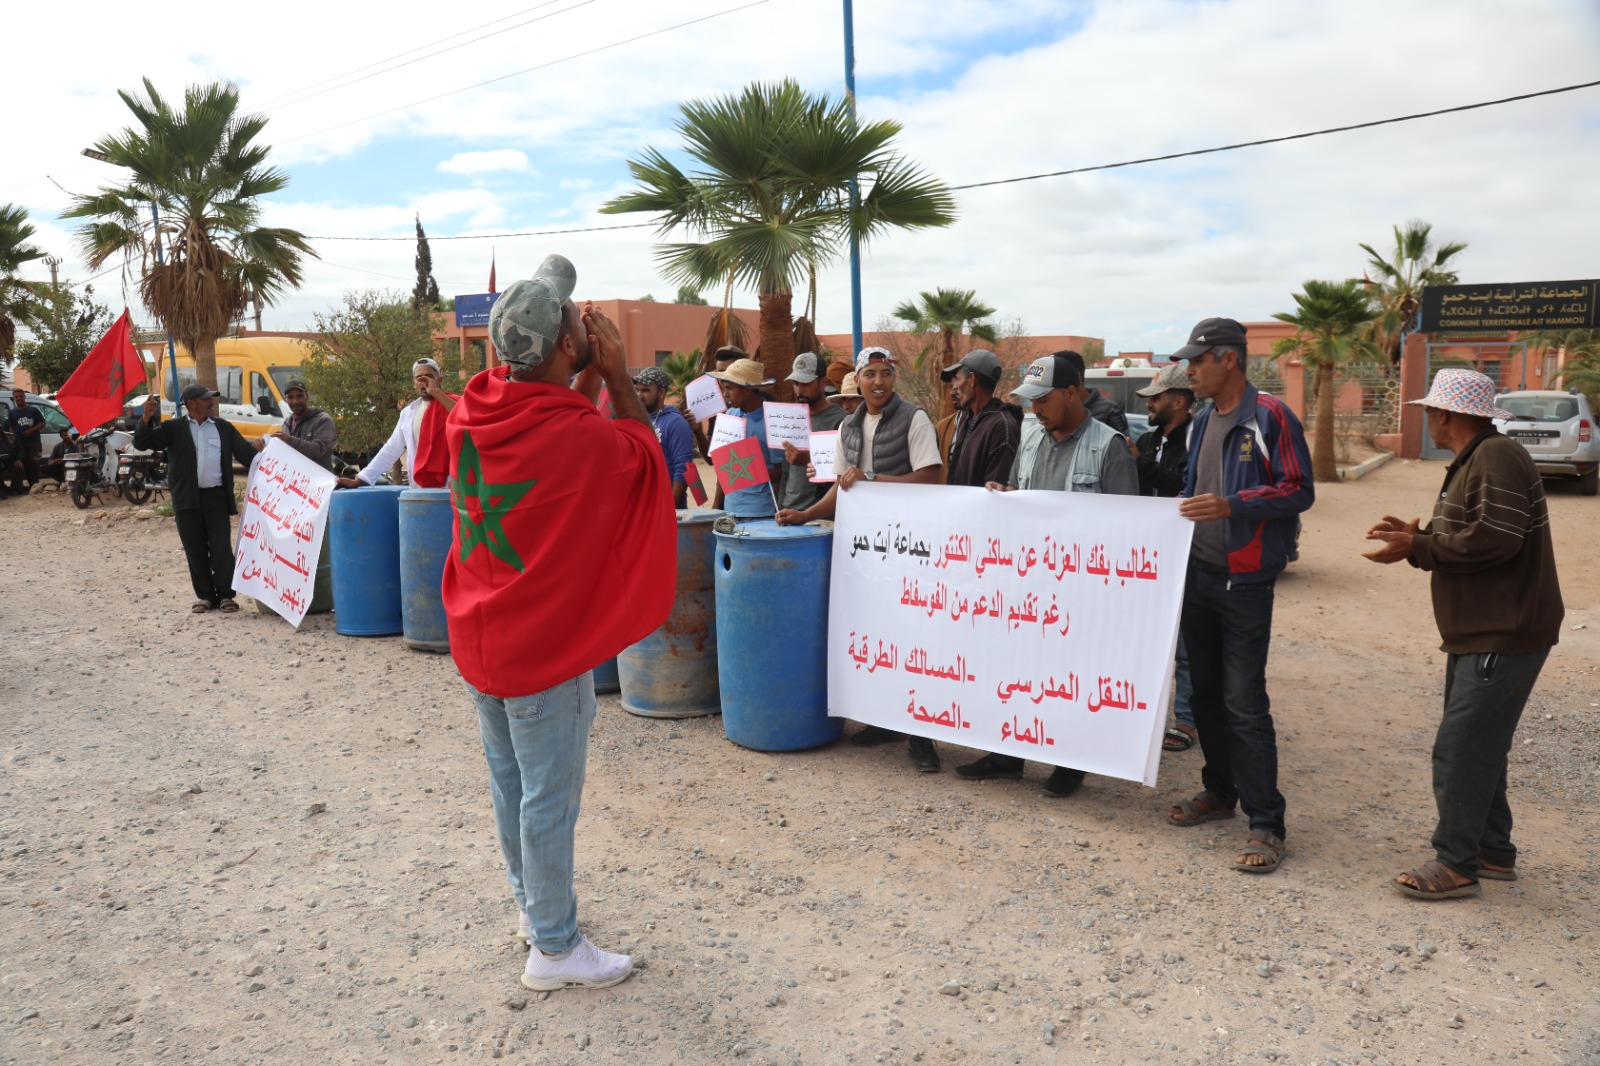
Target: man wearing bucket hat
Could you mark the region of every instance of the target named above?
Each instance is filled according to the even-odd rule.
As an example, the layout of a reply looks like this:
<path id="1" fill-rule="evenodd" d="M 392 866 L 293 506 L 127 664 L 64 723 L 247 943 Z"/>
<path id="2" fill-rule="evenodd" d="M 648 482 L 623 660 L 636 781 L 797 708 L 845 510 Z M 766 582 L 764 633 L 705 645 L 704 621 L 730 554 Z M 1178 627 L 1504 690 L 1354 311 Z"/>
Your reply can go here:
<path id="1" fill-rule="evenodd" d="M 675 508 L 680 509 L 686 507 L 687 487 L 685 470 L 694 460 L 694 442 L 690 424 L 678 408 L 665 402 L 671 383 L 665 372 L 656 367 L 648 367 L 633 376 L 634 389 L 650 418 L 664 454 Z"/>
<path id="2" fill-rule="evenodd" d="M 1137 390 L 1137 395 L 1145 397 L 1151 429 L 1136 441 L 1136 460 L 1142 496 L 1175 497 L 1183 490 L 1188 462 L 1187 440 L 1194 400 L 1184 364 L 1175 362 L 1161 370 L 1147 387 Z M 1174 681 L 1174 725 L 1166 730 L 1162 747 L 1168 751 L 1188 751 L 1198 741 L 1191 701 L 1192 691 L 1188 658 L 1180 635 L 1177 642 Z"/>
<path id="3" fill-rule="evenodd" d="M 776 518 L 780 524 L 800 524 L 834 516 L 839 492 L 862 482 L 940 484 L 942 468 L 933 422 L 923 410 L 895 394 L 896 368 L 894 356 L 885 348 L 874 346 L 862 349 L 855 361 L 855 375 L 865 403 L 841 423 L 835 456 L 836 482 L 819 501 L 804 509 L 781 509 Z M 942 763 L 931 739 L 909 736 L 909 753 L 919 772 L 938 773 Z M 870 724 L 851 736 L 852 743 L 865 746 L 897 741 L 906 734 Z"/>
<path id="4" fill-rule="evenodd" d="M 1138 479 L 1125 436 L 1088 414 L 1081 367 L 1063 352 L 1038 358 L 1024 370 L 1023 380 L 1012 395 L 1030 403 L 1038 430 L 1024 436 L 1004 480 L 990 480 L 986 486 L 995 491 L 1027 489 L 1099 494 L 1137 495 Z M 1022 777 L 1025 760 L 1014 755 L 991 753 L 955 769 L 960 777 L 976 780 Z M 1057 799 L 1071 796 L 1081 787 L 1086 773 L 1075 768 L 1056 766 L 1042 787 L 1045 794 Z"/>
<path id="5" fill-rule="evenodd" d="M 518 908 L 517 933 L 532 941 L 521 983 L 534 990 L 615 985 L 631 973 L 630 957 L 600 950 L 580 932 L 573 878 L 575 827 L 580 808 L 589 733 L 597 711 L 592 669 L 659 627 L 671 610 L 676 576 L 676 531 L 662 450 L 629 377 L 617 326 L 590 304 L 581 312 L 570 298 L 577 274 L 568 259 L 551 254 L 531 278 L 510 284 L 490 312 L 489 334 L 506 365 L 475 374 L 447 421 L 451 493 L 457 521 L 441 584 L 452 653 L 478 715 L 499 841 Z M 618 417 L 608 420 L 594 406 L 603 381 Z"/>
<path id="6" fill-rule="evenodd" d="M 354 478 L 340 477 L 341 487 L 352 488 L 375 484 L 404 455 L 408 479 L 413 486 L 432 488 L 445 486 L 449 458 L 444 442 L 444 429 L 447 416 L 459 400 L 459 396 L 444 391 L 440 366 L 433 358 L 417 359 L 413 366 L 413 384 L 418 396 L 402 409 L 391 436 L 367 465 Z"/>
<path id="7" fill-rule="evenodd" d="M 1215 404 L 1195 416 L 1179 513 L 1195 523 L 1180 632 L 1190 663 L 1195 721 L 1204 758 L 1202 792 L 1168 810 L 1170 824 L 1187 827 L 1234 816 L 1237 804 L 1250 819 L 1249 838 L 1232 865 L 1239 873 L 1268 874 L 1279 868 L 1285 851 L 1285 800 L 1278 788 L 1277 742 L 1264 675 L 1270 644 L 1275 581 L 1293 550 L 1299 517 L 1314 501 L 1309 453 L 1299 419 L 1282 401 L 1258 390 L 1248 381 L 1246 328 L 1233 319 L 1209 318 L 1198 323 L 1173 359 L 1184 362 L 1192 391 Z"/>
<path id="8" fill-rule="evenodd" d="M 778 477 L 776 468 L 783 462 L 782 453 L 769 449 L 764 418 L 764 397 L 760 390 L 776 384 L 775 379 L 767 377 L 761 364 L 749 358 L 740 358 L 729 364 L 726 370 L 710 372 L 710 376 L 718 380 L 728 409 L 727 414 L 745 419 L 745 437 L 757 439 L 767 464 L 770 481 L 775 484 Z M 768 483 L 736 490 L 724 498 L 720 485 L 712 505 L 743 519 L 771 518 L 775 511 L 774 490 Z"/>
<path id="9" fill-rule="evenodd" d="M 796 356 L 791 374 L 785 379 L 792 383 L 795 402 L 807 404 L 810 429 L 814 432 L 836 431 L 847 414 L 840 406 L 830 403 L 825 392 L 827 380 L 823 373 L 820 357 L 816 353 L 804 352 Z M 786 441 L 783 447 L 785 461 L 782 467 L 782 482 L 778 492 L 780 508 L 801 510 L 818 501 L 826 492 L 827 484 L 811 482 L 807 473 L 811 454 Z"/>
<path id="10" fill-rule="evenodd" d="M 307 385 L 302 378 L 291 378 L 284 383 L 283 396 L 290 409 L 290 414 L 279 429 L 265 435 L 256 445 L 263 448 L 267 438 L 278 439 L 326 469 L 332 469 L 336 427 L 332 417 L 326 411 L 309 405 Z"/>
<path id="11" fill-rule="evenodd" d="M 1495 405 L 1494 381 L 1480 372 L 1458 368 L 1441 369 L 1424 399 L 1409 402 L 1424 407 L 1433 443 L 1455 453 L 1429 523 L 1386 516 L 1366 534 L 1383 545 L 1365 556 L 1385 565 L 1403 560 L 1431 574 L 1432 604 L 1447 658 L 1443 713 L 1432 750 L 1432 775 L 1438 818 L 1432 841 L 1436 857 L 1397 876 L 1392 883 L 1400 893 L 1431 900 L 1478 895 L 1481 879 L 1514 880 L 1517 851 L 1511 839 L 1512 816 L 1507 797 L 1508 754 L 1520 717 L 1543 665 L 1558 637 L 1564 614 L 1542 481 L 1529 453 L 1519 442 L 1500 434 L 1491 419 L 1516 417 Z"/>

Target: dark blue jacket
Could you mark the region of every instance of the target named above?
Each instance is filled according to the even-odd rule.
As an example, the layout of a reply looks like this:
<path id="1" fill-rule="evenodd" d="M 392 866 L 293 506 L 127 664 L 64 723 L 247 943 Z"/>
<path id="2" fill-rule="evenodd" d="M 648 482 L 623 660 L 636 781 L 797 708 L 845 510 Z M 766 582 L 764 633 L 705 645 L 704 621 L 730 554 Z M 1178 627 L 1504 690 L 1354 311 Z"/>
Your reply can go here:
<path id="1" fill-rule="evenodd" d="M 1224 540 L 1231 579 L 1242 583 L 1270 581 L 1284 568 L 1296 539 L 1298 515 L 1313 506 L 1314 493 L 1309 452 L 1299 418 L 1280 400 L 1248 384 L 1241 402 L 1239 421 L 1224 440 L 1222 450 L 1223 493 L 1233 514 L 1226 521 Z M 1182 497 L 1193 497 L 1201 444 L 1214 409 L 1210 405 L 1195 416 L 1189 442 L 1189 460 Z"/>

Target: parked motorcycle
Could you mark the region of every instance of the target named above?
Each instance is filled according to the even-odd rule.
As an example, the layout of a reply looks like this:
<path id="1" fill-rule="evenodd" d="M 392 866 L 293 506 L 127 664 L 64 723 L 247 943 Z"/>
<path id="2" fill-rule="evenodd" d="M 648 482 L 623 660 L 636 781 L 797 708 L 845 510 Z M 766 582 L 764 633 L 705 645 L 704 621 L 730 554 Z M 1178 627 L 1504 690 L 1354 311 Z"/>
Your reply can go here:
<path id="1" fill-rule="evenodd" d="M 119 455 L 117 481 L 123 496 L 131 505 L 140 506 L 149 501 L 156 491 L 166 491 L 167 466 L 165 452 L 133 452 L 129 450 Z"/>
<path id="2" fill-rule="evenodd" d="M 118 484 L 107 475 L 107 439 L 111 433 L 110 429 L 101 426 L 80 438 L 85 450 L 64 455 L 65 477 L 73 502 L 80 509 L 87 509 L 95 496 L 107 492 L 120 491 Z"/>

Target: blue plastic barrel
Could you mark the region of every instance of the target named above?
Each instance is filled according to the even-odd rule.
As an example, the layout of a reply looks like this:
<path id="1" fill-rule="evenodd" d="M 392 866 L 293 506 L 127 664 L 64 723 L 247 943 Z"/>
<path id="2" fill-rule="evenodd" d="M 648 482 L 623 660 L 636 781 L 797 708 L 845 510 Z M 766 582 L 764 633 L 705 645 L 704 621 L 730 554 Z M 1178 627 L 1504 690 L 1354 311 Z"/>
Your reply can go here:
<path id="1" fill-rule="evenodd" d="M 374 486 L 357 489 L 336 491 L 332 494 L 327 531 L 330 546 L 336 633 L 357 636 L 384 636 L 402 633 L 402 623 L 398 529 L 398 504 L 402 486 Z"/>
<path id="2" fill-rule="evenodd" d="M 448 627 L 442 600 L 442 579 L 445 562 L 452 543 L 454 511 L 449 488 L 412 488 L 401 492 L 399 499 L 398 537 L 404 645 L 411 649 L 444 653 L 449 651 Z"/>
<path id="3" fill-rule="evenodd" d="M 617 694 L 620 690 L 618 658 L 614 657 L 600 664 L 593 669 L 593 682 L 595 694 Z"/>
<path id="4" fill-rule="evenodd" d="M 617 656 L 623 709 L 639 716 L 663 718 L 678 718 L 721 713 L 718 677 L 714 563 L 716 547 L 711 524 L 726 512 L 718 510 L 681 510 L 677 512 L 678 527 L 676 592 L 672 612 L 660 628 Z"/>
<path id="5" fill-rule="evenodd" d="M 734 743 L 758 751 L 790 751 L 816 747 L 837 739 L 843 732 L 843 719 L 828 716 L 825 666 L 832 526 L 780 526 L 770 519 L 739 523 L 732 532 L 715 532 L 715 578 L 719 681 L 725 735 Z"/>

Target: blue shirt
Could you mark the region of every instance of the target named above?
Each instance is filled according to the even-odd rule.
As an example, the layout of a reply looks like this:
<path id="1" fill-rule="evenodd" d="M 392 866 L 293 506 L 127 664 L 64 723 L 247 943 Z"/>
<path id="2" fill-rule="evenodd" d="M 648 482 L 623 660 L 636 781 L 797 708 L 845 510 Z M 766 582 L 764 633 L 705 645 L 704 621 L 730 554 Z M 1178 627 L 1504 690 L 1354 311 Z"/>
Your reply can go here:
<path id="1" fill-rule="evenodd" d="M 202 423 L 187 418 L 189 431 L 194 444 L 196 457 L 198 486 L 203 489 L 220 487 L 222 472 L 222 452 L 219 432 L 214 421 L 208 418 Z"/>
<path id="2" fill-rule="evenodd" d="M 667 463 L 669 483 L 684 481 L 684 472 L 687 464 L 693 461 L 694 445 L 692 431 L 687 421 L 675 406 L 665 405 L 651 417 Z"/>
<path id="3" fill-rule="evenodd" d="M 770 484 L 763 484 L 752 487 L 740 489 L 725 495 L 724 510 L 737 517 L 771 517 L 776 513 L 774 491 Z M 746 413 L 738 409 L 730 409 L 728 413 L 745 419 L 746 437 L 754 437 L 759 440 L 763 453 L 768 457 L 769 467 L 782 460 L 781 450 L 774 456 L 773 451 L 768 445 L 767 434 L 764 419 L 764 408 L 758 406 L 754 411 Z"/>

